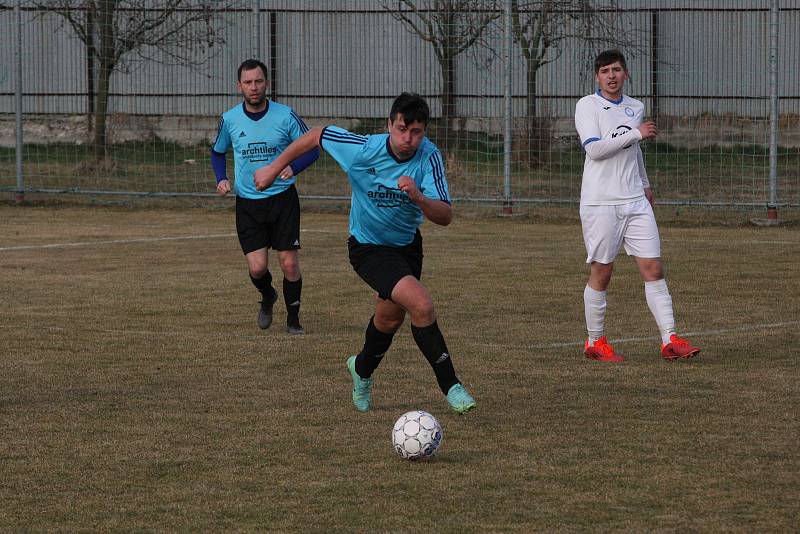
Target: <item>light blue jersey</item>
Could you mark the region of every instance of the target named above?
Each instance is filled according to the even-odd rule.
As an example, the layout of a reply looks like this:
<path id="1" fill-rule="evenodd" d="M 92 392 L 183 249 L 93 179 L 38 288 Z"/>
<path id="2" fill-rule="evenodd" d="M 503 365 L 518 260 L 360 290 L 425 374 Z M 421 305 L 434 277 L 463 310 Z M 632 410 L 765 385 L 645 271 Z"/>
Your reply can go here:
<path id="1" fill-rule="evenodd" d="M 426 197 L 450 203 L 442 156 L 437 147 L 425 137 L 414 156 L 407 160 L 397 160 L 389 149 L 389 134 L 362 136 L 334 126 L 328 126 L 323 130 L 320 140 L 320 146 L 330 154 L 347 174 L 351 187 L 350 233 L 361 243 L 396 246 L 403 246 L 412 242 L 418 228 L 423 221 L 423 212 L 398 187 L 398 179 L 405 175 L 414 179 L 417 187 Z"/>
<path id="2" fill-rule="evenodd" d="M 223 154 L 229 149 L 233 147 L 235 167 L 234 189 L 237 196 L 250 199 L 259 199 L 279 194 L 295 183 L 295 178 L 276 180 L 270 187 L 263 191 L 257 191 L 254 182 L 254 172 L 272 161 L 292 142 L 308 130 L 304 122 L 290 107 L 268 100 L 266 114 L 258 120 L 254 120 L 245 113 L 243 103 L 223 113 L 220 123 L 217 138 L 212 147 L 213 151 Z"/>

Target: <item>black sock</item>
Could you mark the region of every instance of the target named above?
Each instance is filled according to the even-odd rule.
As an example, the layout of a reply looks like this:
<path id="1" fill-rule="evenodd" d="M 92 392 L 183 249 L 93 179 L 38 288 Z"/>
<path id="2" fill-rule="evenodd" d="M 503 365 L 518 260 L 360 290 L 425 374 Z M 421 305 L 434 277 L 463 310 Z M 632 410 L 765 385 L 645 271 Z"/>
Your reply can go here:
<path id="1" fill-rule="evenodd" d="M 456 376 L 446 344 L 435 320 L 431 325 L 424 327 L 417 327 L 412 324 L 411 328 L 413 336 L 419 348 L 423 353 L 433 369 L 439 386 L 445 395 L 453 385 L 459 382 Z"/>
<path id="2" fill-rule="evenodd" d="M 258 279 L 255 278 L 251 275 L 250 277 L 253 284 L 262 295 L 262 299 L 267 302 L 273 299 L 275 295 L 275 291 L 272 287 L 272 275 L 268 270 L 263 277 Z"/>
<path id="3" fill-rule="evenodd" d="M 361 352 L 357 356 L 355 364 L 357 374 L 363 378 L 369 378 L 380 363 L 384 354 L 388 351 L 393 339 L 394 333 L 385 333 L 378 330 L 374 324 L 374 315 L 370 320 L 365 333 L 365 342 Z"/>
<path id="4" fill-rule="evenodd" d="M 296 281 L 290 281 L 285 278 L 283 280 L 283 294 L 286 306 L 288 317 L 298 317 L 300 308 L 302 285 L 302 277 Z"/>

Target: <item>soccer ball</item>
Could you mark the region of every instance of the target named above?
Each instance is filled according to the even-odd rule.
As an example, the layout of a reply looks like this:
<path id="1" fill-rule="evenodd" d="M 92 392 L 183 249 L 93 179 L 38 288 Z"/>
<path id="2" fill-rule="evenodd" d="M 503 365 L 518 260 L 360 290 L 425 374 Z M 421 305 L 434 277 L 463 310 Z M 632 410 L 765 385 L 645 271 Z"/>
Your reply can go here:
<path id="1" fill-rule="evenodd" d="M 431 457 L 437 450 L 442 442 L 443 436 L 442 428 L 434 416 L 424 411 L 410 411 L 399 417 L 395 423 L 392 432 L 392 442 L 395 450 L 402 458 L 412 460 L 422 460 Z"/>

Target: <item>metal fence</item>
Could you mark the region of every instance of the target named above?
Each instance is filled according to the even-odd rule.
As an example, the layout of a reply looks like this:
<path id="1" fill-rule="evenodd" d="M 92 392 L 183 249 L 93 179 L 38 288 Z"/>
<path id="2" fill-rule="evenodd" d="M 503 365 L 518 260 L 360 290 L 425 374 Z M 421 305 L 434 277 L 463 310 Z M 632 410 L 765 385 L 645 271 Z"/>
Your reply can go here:
<path id="1" fill-rule="evenodd" d="M 574 128 L 575 101 L 594 90 L 592 59 L 602 49 L 621 46 L 628 56 L 631 79 L 625 92 L 644 101 L 650 117 L 659 122 L 659 141 L 642 144 L 658 202 L 760 208 L 800 205 L 800 3 L 795 0 L 667 1 L 417 1 L 413 2 L 249 0 L 222 2 L 187 1 L 171 12 L 167 2 L 152 0 L 105 2 L 55 1 L 0 3 L 0 159 L 0 189 L 18 194 L 29 192 L 211 196 L 214 182 L 207 157 L 220 113 L 241 101 L 235 86 L 236 66 L 247 57 L 261 58 L 270 68 L 272 98 L 293 107 L 310 124 L 338 124 L 363 133 L 382 131 L 391 100 L 402 90 L 417 91 L 429 100 L 435 117 L 428 134 L 444 150 L 452 195 L 458 200 L 514 205 L 536 203 L 577 203 L 583 158 Z M 340 172 L 324 158 L 299 182 L 303 197 L 347 198 L 349 192 Z M 112 40 L 114 56 L 107 92 L 102 86 L 104 36 Z M 104 33 L 98 5 L 111 8 Z M 140 21 L 152 21 L 157 30 L 135 32 Z"/>

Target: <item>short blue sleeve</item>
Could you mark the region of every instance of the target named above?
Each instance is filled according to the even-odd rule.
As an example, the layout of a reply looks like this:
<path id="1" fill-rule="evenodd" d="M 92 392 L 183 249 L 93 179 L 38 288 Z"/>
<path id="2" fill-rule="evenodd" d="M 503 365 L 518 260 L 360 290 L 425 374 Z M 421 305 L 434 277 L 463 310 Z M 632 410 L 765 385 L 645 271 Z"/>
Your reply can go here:
<path id="1" fill-rule="evenodd" d="M 438 149 L 428 154 L 422 166 L 423 171 L 422 184 L 422 191 L 425 196 L 434 200 L 441 200 L 450 203 L 449 192 L 442 156 Z"/>
<path id="2" fill-rule="evenodd" d="M 347 173 L 368 139 L 367 136 L 358 135 L 341 128 L 334 126 L 328 126 L 323 129 L 320 139 L 320 145 L 340 166 Z"/>
<path id="3" fill-rule="evenodd" d="M 212 146 L 212 148 L 216 153 L 225 154 L 231 146 L 231 138 L 226 124 L 225 123 L 224 117 L 221 117 L 219 122 L 217 136 L 215 141 Z"/>

